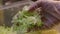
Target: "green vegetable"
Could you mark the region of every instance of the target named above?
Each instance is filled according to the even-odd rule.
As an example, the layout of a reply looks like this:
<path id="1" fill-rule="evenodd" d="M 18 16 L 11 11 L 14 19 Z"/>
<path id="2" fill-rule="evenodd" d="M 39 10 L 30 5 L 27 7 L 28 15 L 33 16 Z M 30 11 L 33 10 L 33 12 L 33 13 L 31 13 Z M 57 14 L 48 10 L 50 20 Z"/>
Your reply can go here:
<path id="1" fill-rule="evenodd" d="M 16 30 L 21 34 L 27 32 L 27 29 L 30 28 L 32 29 L 36 24 L 37 27 L 41 27 L 43 23 L 40 18 L 39 13 L 38 15 L 37 11 L 31 12 L 29 12 L 25 9 L 27 9 L 27 7 L 28 6 L 24 7 L 22 11 L 19 11 L 17 15 L 13 17 L 13 21 L 12 21 L 14 24 L 13 28 L 14 26 L 14 30 Z M 18 24 L 20 26 L 15 25 Z M 17 16 L 18 16 L 18 17 L 17 18 Z"/>
<path id="2" fill-rule="evenodd" d="M 0 26 L 0 34 L 17 34 L 16 31 L 13 31 L 13 27 L 10 28 L 8 27 L 5 28 L 5 26 Z"/>

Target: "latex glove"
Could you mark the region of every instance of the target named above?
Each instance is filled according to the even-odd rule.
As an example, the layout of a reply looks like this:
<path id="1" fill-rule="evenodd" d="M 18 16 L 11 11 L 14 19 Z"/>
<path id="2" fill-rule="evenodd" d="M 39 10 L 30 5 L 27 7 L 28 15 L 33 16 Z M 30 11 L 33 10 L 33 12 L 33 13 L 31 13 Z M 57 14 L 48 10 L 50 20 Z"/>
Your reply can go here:
<path id="1" fill-rule="evenodd" d="M 60 23 L 60 1 L 51 1 L 42 0 L 34 2 L 31 6 L 30 4 L 29 11 L 33 12 L 31 11 L 35 11 L 34 10 L 41 7 L 42 12 L 41 10 L 40 14 L 43 16 L 41 18 L 44 24 L 42 28 L 50 28 L 56 24 L 58 24 L 59 21 Z"/>

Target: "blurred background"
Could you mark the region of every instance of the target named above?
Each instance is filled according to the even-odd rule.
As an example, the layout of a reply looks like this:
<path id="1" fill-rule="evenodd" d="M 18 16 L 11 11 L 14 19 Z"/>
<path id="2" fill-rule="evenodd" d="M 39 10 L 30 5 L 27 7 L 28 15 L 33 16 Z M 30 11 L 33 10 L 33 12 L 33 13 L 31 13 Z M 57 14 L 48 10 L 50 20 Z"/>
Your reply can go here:
<path id="1" fill-rule="evenodd" d="M 29 5 L 34 2 L 38 0 L 0 0 L 0 26 L 4 26 L 3 25 L 7 27 L 11 27 L 13 23 L 11 23 L 13 16 L 14 16 L 19 12 L 17 11 L 22 10 L 23 6 L 28 5 Z M 45 30 L 43 31 L 42 29 L 42 34 L 60 34 L 59 31 L 60 33 L 60 24 L 57 25 L 51 29 L 49 30 Z M 40 34 L 40 31 L 35 31 L 37 32 L 31 32 L 26 34 Z M 60 1 L 58 0 L 51 0 L 54 1 Z M 15 34 L 15 33 L 14 32 L 14 34 Z"/>

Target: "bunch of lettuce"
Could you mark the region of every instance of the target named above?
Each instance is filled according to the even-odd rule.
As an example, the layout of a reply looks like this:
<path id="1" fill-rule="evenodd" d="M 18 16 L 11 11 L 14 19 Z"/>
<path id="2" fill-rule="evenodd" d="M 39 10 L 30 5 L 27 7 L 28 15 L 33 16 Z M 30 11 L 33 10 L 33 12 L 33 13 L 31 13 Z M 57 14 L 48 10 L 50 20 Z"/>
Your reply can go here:
<path id="1" fill-rule="evenodd" d="M 17 16 L 14 16 L 12 21 L 13 23 L 14 30 L 16 30 L 21 34 L 27 32 L 27 29 L 30 28 L 32 29 L 34 26 L 41 27 L 43 23 L 41 20 L 39 13 L 37 11 L 31 12 L 28 11 L 28 7 L 26 6 L 21 10 L 23 11 L 19 11 L 16 15 Z"/>

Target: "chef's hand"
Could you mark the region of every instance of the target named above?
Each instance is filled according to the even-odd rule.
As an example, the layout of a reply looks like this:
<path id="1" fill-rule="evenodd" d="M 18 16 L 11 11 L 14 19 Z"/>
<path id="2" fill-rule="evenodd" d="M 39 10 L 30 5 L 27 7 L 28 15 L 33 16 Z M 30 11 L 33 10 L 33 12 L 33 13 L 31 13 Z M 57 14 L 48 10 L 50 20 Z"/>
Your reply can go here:
<path id="1" fill-rule="evenodd" d="M 41 11 L 42 9 L 41 13 L 43 16 L 42 15 L 42 20 L 44 23 L 43 29 L 44 28 L 49 28 L 60 21 L 60 7 L 59 9 L 60 5 L 60 1 L 44 1 L 46 0 L 43 1 L 42 0 L 34 2 L 31 6 L 30 4 L 29 11 L 33 12 L 31 11 L 35 11 L 34 10 L 41 7 Z"/>
<path id="2" fill-rule="evenodd" d="M 39 0 L 41 1 L 37 1 L 33 3 L 33 4 L 29 6 L 29 11 L 31 11 L 31 12 L 35 10 L 36 9 L 41 7 L 41 11 L 42 9 L 41 13 L 44 15 L 45 15 L 45 12 L 47 17 L 47 13 L 51 15 L 52 16 L 53 16 L 58 19 L 60 20 L 60 1 L 51 1 L 43 0 Z M 46 16 L 44 16 L 44 17 L 45 17 Z"/>
<path id="3" fill-rule="evenodd" d="M 32 11 L 40 7 L 46 8 L 44 7 L 48 8 L 49 7 L 46 7 L 50 5 L 50 7 L 52 3 L 53 5 L 54 1 L 50 1 L 44 0 L 39 0 L 33 3 L 29 6 L 29 11 Z"/>

